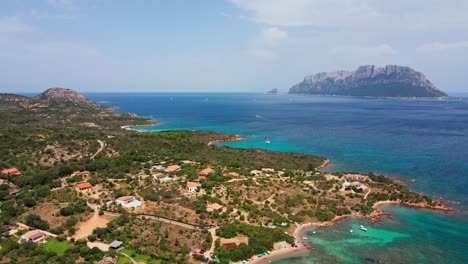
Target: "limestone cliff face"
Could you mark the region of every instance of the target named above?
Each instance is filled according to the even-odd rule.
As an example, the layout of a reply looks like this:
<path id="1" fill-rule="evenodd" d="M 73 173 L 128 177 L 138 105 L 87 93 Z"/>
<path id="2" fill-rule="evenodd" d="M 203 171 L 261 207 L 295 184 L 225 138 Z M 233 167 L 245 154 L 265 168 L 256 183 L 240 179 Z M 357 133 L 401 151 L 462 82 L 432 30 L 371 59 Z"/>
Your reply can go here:
<path id="1" fill-rule="evenodd" d="M 445 97 L 448 95 L 437 88 L 421 73 L 416 71 L 409 67 L 394 65 L 388 65 L 384 67 L 380 67 L 373 65 L 361 66 L 355 71 L 340 71 L 324 73 L 320 73 L 305 77 L 302 82 L 290 88 L 289 94 L 307 94 L 330 95 L 361 96 L 380 97 Z"/>
<path id="2" fill-rule="evenodd" d="M 85 97 L 77 92 L 71 89 L 65 88 L 50 88 L 33 98 L 40 101 L 46 101 L 50 102 L 54 101 L 61 102 L 72 102 L 76 104 L 88 105 L 89 106 L 93 107 L 97 107 L 97 104 L 89 99 Z"/>

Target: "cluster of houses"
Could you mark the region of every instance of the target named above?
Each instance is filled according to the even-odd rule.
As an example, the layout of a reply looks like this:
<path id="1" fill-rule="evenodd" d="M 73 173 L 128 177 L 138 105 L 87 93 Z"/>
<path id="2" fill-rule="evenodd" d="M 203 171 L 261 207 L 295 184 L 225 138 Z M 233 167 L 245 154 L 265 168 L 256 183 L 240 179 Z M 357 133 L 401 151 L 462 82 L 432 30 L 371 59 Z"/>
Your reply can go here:
<path id="1" fill-rule="evenodd" d="M 342 178 L 342 189 L 344 190 L 348 187 L 352 186 L 357 188 L 360 189 L 366 189 L 369 188 L 362 183 L 368 181 L 368 178 L 362 175 L 356 174 L 344 174 Z"/>
<path id="2" fill-rule="evenodd" d="M 150 170 L 155 170 L 156 172 L 152 174 L 154 180 L 159 182 L 161 183 L 171 181 L 174 179 L 169 176 L 169 173 L 176 172 L 181 170 L 181 166 L 177 165 L 170 165 L 166 167 L 160 164 L 159 164 L 151 167 Z"/>
<path id="3" fill-rule="evenodd" d="M 167 182 L 173 180 L 168 173 L 178 171 L 182 168 L 178 165 L 170 165 L 166 167 L 162 164 L 157 164 L 150 167 L 150 170 L 154 170 L 157 171 L 152 174 L 154 180 L 161 182 Z M 263 168 L 260 170 L 252 170 L 250 173 L 251 176 L 271 176 L 275 173 L 280 176 L 284 175 L 284 171 L 279 171 L 275 172 L 275 169 L 271 168 Z M 187 193 L 194 193 L 201 189 L 201 184 L 197 182 L 186 182 Z M 198 177 L 203 178 L 207 176 L 216 172 L 213 168 L 207 167 L 198 172 Z M 228 177 L 237 178 L 241 176 L 239 173 L 233 171 L 222 174 Z M 183 161 L 184 164 L 197 164 L 196 162 L 188 161 Z"/>
<path id="4" fill-rule="evenodd" d="M 91 171 L 84 170 L 82 171 L 75 171 L 69 176 L 74 177 L 78 176 L 81 177 L 82 177 L 82 182 L 77 183 L 76 186 L 77 190 L 82 191 L 88 190 L 93 188 L 93 185 L 87 181 L 89 178 L 91 173 L 89 172 Z"/>
<path id="5" fill-rule="evenodd" d="M 181 168 L 181 166 L 177 165 L 170 165 L 166 167 L 160 164 L 156 165 L 150 167 L 151 170 L 163 171 L 167 173 L 179 171 Z"/>

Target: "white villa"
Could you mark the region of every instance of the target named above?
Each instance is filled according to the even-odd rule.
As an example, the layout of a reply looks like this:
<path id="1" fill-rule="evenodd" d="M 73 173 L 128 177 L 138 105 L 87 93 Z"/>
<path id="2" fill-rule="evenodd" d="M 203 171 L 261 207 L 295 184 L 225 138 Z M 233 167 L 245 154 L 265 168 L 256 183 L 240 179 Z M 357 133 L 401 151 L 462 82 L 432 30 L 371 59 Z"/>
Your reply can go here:
<path id="1" fill-rule="evenodd" d="M 187 188 L 189 192 L 193 193 L 197 191 L 198 187 L 198 183 L 194 182 L 188 182 L 187 184 Z"/>
<path id="2" fill-rule="evenodd" d="M 21 236 L 20 241 L 21 243 L 25 243 L 30 241 L 35 243 L 44 242 L 45 242 L 46 237 L 47 237 L 45 233 L 39 230 L 33 230 L 26 233 Z"/>
<path id="3" fill-rule="evenodd" d="M 121 205 L 124 207 L 136 207 L 141 206 L 142 203 L 135 198 L 136 197 L 130 196 L 124 196 L 117 199 L 116 198 L 116 203 Z"/>

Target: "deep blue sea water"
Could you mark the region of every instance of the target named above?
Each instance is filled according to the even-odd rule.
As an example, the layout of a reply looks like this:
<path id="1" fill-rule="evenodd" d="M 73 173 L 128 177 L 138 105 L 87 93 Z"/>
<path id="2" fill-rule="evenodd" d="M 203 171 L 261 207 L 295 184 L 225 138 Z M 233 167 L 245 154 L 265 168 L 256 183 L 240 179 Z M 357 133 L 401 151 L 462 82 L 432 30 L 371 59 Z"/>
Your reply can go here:
<path id="1" fill-rule="evenodd" d="M 455 98 L 439 100 L 411 100 L 283 95 L 198 93 L 194 94 L 86 94 L 95 101 L 106 101 L 105 105 L 117 106 L 121 112 L 132 112 L 142 116 L 150 116 L 157 119 L 161 126 L 142 129 L 150 131 L 177 129 L 208 130 L 240 134 L 246 141 L 225 144 L 233 147 L 250 148 L 263 148 L 271 150 L 301 152 L 326 156 L 332 160 L 329 171 L 348 170 L 363 172 L 374 172 L 411 179 L 410 189 L 423 193 L 440 196 L 461 210 L 456 213 L 445 214 L 438 212 L 397 207 L 385 207 L 395 218 L 385 220 L 385 224 L 380 226 L 370 226 L 367 234 L 356 232 L 351 237 L 348 230 L 360 224 L 369 225 L 364 220 L 351 219 L 340 222 L 337 227 L 320 229 L 315 235 L 308 233 L 309 241 L 319 250 L 311 252 L 308 256 L 276 261 L 273 263 L 371 263 L 376 260 L 386 263 L 468 263 L 468 220 L 466 211 L 468 207 L 468 98 Z M 264 143 L 267 138 L 272 141 L 268 146 Z"/>

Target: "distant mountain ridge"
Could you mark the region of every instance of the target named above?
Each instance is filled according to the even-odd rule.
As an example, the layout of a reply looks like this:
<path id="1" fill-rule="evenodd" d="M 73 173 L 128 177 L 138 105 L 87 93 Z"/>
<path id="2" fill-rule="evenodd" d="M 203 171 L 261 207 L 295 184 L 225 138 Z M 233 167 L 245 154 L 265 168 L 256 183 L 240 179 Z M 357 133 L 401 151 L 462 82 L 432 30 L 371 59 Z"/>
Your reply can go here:
<path id="1" fill-rule="evenodd" d="M 77 92 L 71 89 L 67 88 L 59 88 L 50 88 L 38 95 L 34 97 L 35 100 L 51 102 L 55 101 L 58 102 L 72 102 L 72 103 L 85 105 L 93 107 L 99 107 L 96 103 Z"/>
<path id="2" fill-rule="evenodd" d="M 391 97 L 447 97 L 446 93 L 440 90 L 427 79 L 425 75 L 407 66 L 389 65 L 384 67 L 380 67 L 373 65 L 360 66 L 356 71 L 342 71 L 318 73 L 314 75 L 306 76 L 302 82 L 290 88 L 289 93 L 294 94 L 340 95 L 347 96 Z"/>

